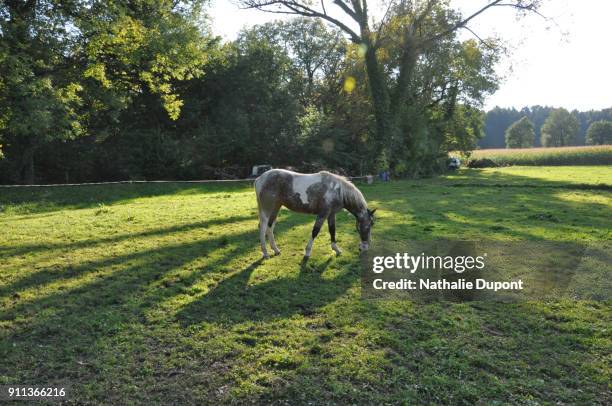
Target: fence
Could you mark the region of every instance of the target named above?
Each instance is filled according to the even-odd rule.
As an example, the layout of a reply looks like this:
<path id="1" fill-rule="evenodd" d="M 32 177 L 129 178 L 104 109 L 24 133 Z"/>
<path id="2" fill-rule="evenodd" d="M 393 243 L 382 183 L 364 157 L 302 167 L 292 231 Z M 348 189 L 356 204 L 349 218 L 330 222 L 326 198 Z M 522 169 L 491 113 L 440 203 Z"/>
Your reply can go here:
<path id="1" fill-rule="evenodd" d="M 243 182 L 253 182 L 255 178 L 247 178 L 243 179 L 234 179 L 202 180 L 162 180 L 140 181 L 121 181 L 101 182 L 81 183 L 59 184 L 22 185 L 0 185 L 0 188 L 10 188 L 55 187 L 91 186 L 96 185 L 125 184 L 148 184 L 171 183 L 201 184 L 212 183 Z M 372 183 L 376 176 L 366 175 L 362 176 L 346 177 L 350 180 L 366 179 L 368 183 Z"/>

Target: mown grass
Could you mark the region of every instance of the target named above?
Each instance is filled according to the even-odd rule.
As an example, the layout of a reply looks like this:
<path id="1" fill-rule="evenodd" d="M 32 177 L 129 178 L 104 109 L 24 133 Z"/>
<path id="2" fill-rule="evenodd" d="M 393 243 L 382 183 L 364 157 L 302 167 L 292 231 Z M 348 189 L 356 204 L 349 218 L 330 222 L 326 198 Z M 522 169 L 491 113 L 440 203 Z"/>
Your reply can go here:
<path id="1" fill-rule="evenodd" d="M 571 165 L 608 165 L 612 164 L 612 145 L 605 145 L 601 146 L 580 146 L 549 148 L 504 149 L 492 149 L 474 150 L 468 161 L 485 158 L 490 159 L 499 166 L 519 165 L 520 166 Z"/>
<path id="2" fill-rule="evenodd" d="M 283 255 L 261 262 L 258 246 L 256 204 L 250 184 L 214 185 L 97 185 L 74 188 L 0 189 L 0 384 L 72 382 L 72 398 L 80 403 L 145 404 L 283 403 L 534 404 L 610 404 L 611 302 L 563 301 L 500 304 L 479 302 L 418 304 L 407 301 L 361 301 L 360 296 L 360 268 L 354 222 L 346 213 L 338 217 L 338 236 L 344 255 L 333 256 L 325 233 L 316 241 L 311 260 L 303 266 L 301 260 L 314 218 L 282 210 L 276 234 Z M 360 186 L 372 206 L 380 209 L 372 240 L 474 239 L 580 241 L 610 241 L 612 196 L 609 190 L 583 188 L 590 183 L 612 185 L 611 167 L 575 168 L 470 170 L 435 179 Z"/>

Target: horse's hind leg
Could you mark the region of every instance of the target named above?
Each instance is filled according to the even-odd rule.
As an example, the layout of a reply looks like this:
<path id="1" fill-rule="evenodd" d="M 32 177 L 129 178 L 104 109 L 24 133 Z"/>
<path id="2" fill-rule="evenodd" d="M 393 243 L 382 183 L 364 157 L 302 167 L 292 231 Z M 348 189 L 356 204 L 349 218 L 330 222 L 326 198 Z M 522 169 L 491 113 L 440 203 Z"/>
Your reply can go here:
<path id="1" fill-rule="evenodd" d="M 263 258 L 269 258 L 269 255 L 267 251 L 266 244 L 266 234 L 268 227 L 268 219 L 263 210 L 260 207 L 259 214 L 259 223 L 260 241 L 261 249 Z"/>
<path id="2" fill-rule="evenodd" d="M 266 246 L 266 236 L 268 229 L 268 223 L 270 216 L 269 210 L 266 210 L 266 207 L 258 196 L 259 214 L 259 228 L 260 244 L 263 258 L 269 258 L 268 252 Z"/>
<path id="3" fill-rule="evenodd" d="M 280 251 L 275 242 L 274 231 L 274 227 L 276 223 L 276 220 L 280 207 L 276 207 L 268 219 L 267 236 L 271 247 L 275 254 L 276 255 L 280 255 Z"/>

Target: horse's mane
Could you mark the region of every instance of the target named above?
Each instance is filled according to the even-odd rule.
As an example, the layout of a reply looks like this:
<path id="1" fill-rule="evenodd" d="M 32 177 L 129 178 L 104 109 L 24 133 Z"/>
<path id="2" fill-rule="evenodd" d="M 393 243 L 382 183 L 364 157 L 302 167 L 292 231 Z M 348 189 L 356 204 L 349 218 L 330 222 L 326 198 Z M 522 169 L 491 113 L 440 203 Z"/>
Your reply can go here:
<path id="1" fill-rule="evenodd" d="M 330 175 L 334 177 L 340 181 L 343 201 L 345 208 L 355 215 L 367 208 L 367 203 L 363 195 L 359 189 L 347 178 L 343 176 L 334 174 L 324 171 L 323 173 Z"/>

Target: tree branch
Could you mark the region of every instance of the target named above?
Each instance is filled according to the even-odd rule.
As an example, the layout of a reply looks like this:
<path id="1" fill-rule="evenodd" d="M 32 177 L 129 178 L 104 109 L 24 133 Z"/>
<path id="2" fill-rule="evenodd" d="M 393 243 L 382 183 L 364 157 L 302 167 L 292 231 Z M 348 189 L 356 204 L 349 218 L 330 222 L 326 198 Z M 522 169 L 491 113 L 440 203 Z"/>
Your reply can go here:
<path id="1" fill-rule="evenodd" d="M 435 41 L 449 34 L 466 25 L 470 21 L 478 16 L 490 8 L 496 6 L 504 0 L 495 0 L 480 9 L 468 17 L 458 22 L 449 28 L 423 41 L 425 43 L 430 43 Z"/>
<path id="2" fill-rule="evenodd" d="M 521 3 L 522 0 L 517 0 L 513 3 L 504 3 L 503 0 L 494 0 L 483 7 L 466 18 L 458 22 L 447 29 L 423 41 L 423 43 L 431 43 L 455 31 L 460 28 L 464 28 L 469 22 L 490 8 L 495 7 L 510 7 L 521 10 L 533 12 L 545 18 L 542 14 L 537 11 L 536 1 L 526 4 Z"/>
<path id="3" fill-rule="evenodd" d="M 486 47 L 492 50 L 493 49 L 495 49 L 496 48 L 483 39 L 475 32 L 466 25 L 467 26 L 459 27 L 465 29 L 474 35 L 479 41 L 482 44 Z"/>
<path id="4" fill-rule="evenodd" d="M 316 10 L 305 4 L 297 0 L 240 0 L 240 3 L 247 9 L 257 9 L 261 11 L 272 13 L 299 15 L 309 17 L 320 18 L 329 22 L 335 25 L 350 36 L 351 40 L 355 43 L 361 43 L 362 39 L 357 33 L 345 24 L 337 19 L 329 15 L 325 10 L 323 0 L 321 0 L 322 7 L 322 11 Z M 343 11 L 356 21 L 354 14 L 349 13 L 342 6 Z M 353 11 L 340 1 L 336 0 L 334 4 L 342 4 L 350 11 Z M 275 10 L 271 10 L 267 7 L 273 7 L 284 8 L 288 10 L 279 9 Z"/>
<path id="5" fill-rule="evenodd" d="M 341 0 L 334 0 L 333 3 L 337 5 L 340 8 L 347 14 L 356 21 L 358 21 L 358 17 L 356 12 L 357 11 L 352 9 L 346 4 Z"/>

